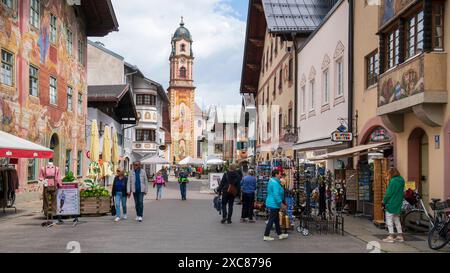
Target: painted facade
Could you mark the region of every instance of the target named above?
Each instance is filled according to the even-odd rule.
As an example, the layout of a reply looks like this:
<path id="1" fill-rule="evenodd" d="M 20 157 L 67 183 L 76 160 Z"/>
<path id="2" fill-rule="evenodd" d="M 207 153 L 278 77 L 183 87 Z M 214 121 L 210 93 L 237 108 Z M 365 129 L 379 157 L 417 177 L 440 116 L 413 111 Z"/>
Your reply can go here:
<path id="1" fill-rule="evenodd" d="M 170 113 L 171 117 L 171 132 L 172 142 L 171 144 L 172 158 L 171 162 L 178 162 L 189 156 L 196 158 L 196 142 L 194 129 L 195 111 L 195 88 L 193 84 L 193 64 L 194 58 L 192 48 L 193 41 L 188 29 L 184 27 L 184 23 L 182 20 L 172 39 L 172 53 L 170 57 L 170 84 L 168 89 L 170 101 L 171 109 Z"/>
<path id="2" fill-rule="evenodd" d="M 373 141 L 371 136 L 376 128 L 383 128 L 391 137 L 385 139 L 393 143 L 393 163 L 408 182 L 413 180 L 425 199 L 450 197 L 450 173 L 449 169 L 450 155 L 450 110 L 448 106 L 450 84 L 448 80 L 450 72 L 447 68 L 450 62 L 447 50 L 450 40 L 450 31 L 446 26 L 450 25 L 448 1 L 427 1 L 423 2 L 386 0 L 381 2 L 381 7 L 367 5 L 362 1 L 355 1 L 355 42 L 355 74 L 354 105 L 357 112 L 357 138 L 354 144 L 365 144 Z M 386 50 L 389 31 L 398 27 L 405 28 L 404 35 L 408 33 L 408 23 L 414 15 L 420 18 L 423 11 L 423 30 L 424 43 L 417 46 L 423 49 L 408 55 L 406 47 L 407 43 L 400 43 L 398 64 L 388 68 L 389 57 Z M 374 52 L 378 53 L 377 57 L 379 60 L 378 83 L 370 85 L 367 81 L 368 59 Z M 434 35 L 438 27 L 442 33 L 442 46 L 436 44 L 437 39 Z M 404 24 L 399 26 L 399 18 L 403 19 Z M 443 22 L 438 22 L 431 18 L 440 18 Z M 399 36 L 399 41 L 407 38 Z"/>
<path id="3" fill-rule="evenodd" d="M 69 170 L 75 173 L 84 174 L 86 145 L 86 124 L 87 101 L 86 97 L 87 87 L 86 53 L 87 49 L 86 22 L 76 15 L 74 7 L 67 5 L 66 1 L 49 0 L 37 2 L 38 13 L 33 13 L 34 25 L 31 24 L 31 12 L 30 1 L 12 1 L 13 9 L 7 7 L 4 3 L 0 3 L 0 45 L 3 55 L 7 53 L 12 57 L 12 82 L 0 84 L 0 129 L 4 131 L 53 149 L 55 152 L 54 163 L 63 170 L 63 174 L 67 173 L 66 164 Z M 46 160 L 20 160 L 18 165 L 18 169 L 21 191 L 32 191 L 36 183 L 38 168 L 46 164 Z M 34 67 L 38 71 L 36 75 L 37 82 L 32 93 L 30 85 L 30 67 Z M 51 77 L 56 80 L 56 99 L 50 104 L 50 81 Z M 68 102 L 68 87 L 72 90 L 72 102 Z"/>
<path id="4" fill-rule="evenodd" d="M 292 142 L 291 144 L 283 142 L 287 125 L 294 126 L 294 93 L 295 89 L 294 82 L 294 55 L 293 42 L 288 41 L 284 41 L 280 38 L 272 35 L 266 29 L 266 34 L 264 44 L 264 53 L 261 61 L 262 67 L 259 80 L 258 91 L 256 95 L 258 133 L 257 138 L 257 150 L 259 153 L 258 161 L 262 161 L 269 160 L 276 157 L 293 157 Z M 278 155 L 274 153 L 278 147 L 283 147 L 283 154 Z"/>

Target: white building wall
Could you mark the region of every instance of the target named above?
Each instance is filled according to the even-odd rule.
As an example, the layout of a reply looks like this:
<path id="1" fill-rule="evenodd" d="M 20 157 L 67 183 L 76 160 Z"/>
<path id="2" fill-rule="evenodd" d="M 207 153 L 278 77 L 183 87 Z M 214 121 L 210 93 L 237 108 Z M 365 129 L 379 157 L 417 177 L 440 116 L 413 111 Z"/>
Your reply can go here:
<path id="1" fill-rule="evenodd" d="M 337 9 L 300 52 L 298 56 L 298 96 L 299 100 L 298 107 L 298 123 L 300 127 L 299 143 L 302 143 L 327 138 L 331 138 L 331 134 L 340 124 L 337 118 L 342 118 L 347 119 L 348 111 L 348 17 L 349 6 L 347 1 L 343 1 Z M 337 61 L 342 59 L 344 65 L 343 70 L 343 78 L 344 84 L 342 97 L 337 97 Z M 323 70 L 329 69 L 329 79 L 330 89 L 329 103 L 325 106 L 323 98 Z M 315 83 L 314 95 L 315 107 L 310 110 L 310 83 L 313 79 Z M 306 93 L 306 97 L 305 104 L 307 109 L 304 112 L 303 107 L 302 88 L 305 87 Z"/>

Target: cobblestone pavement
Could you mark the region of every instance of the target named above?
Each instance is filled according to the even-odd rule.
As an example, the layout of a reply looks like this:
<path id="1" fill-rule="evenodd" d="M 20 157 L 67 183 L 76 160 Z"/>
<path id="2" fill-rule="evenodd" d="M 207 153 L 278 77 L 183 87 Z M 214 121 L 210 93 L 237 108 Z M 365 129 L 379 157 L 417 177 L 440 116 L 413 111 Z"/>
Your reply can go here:
<path id="1" fill-rule="evenodd" d="M 35 213 L 40 210 L 35 208 L 33 213 L 5 220 L 0 220 L 0 252 L 67 252 L 67 243 L 74 241 L 79 243 L 82 252 L 175 252 L 182 253 L 217 252 L 221 253 L 300 252 L 368 252 L 366 242 L 357 236 L 322 235 L 300 236 L 297 232 L 291 231 L 289 239 L 284 241 L 263 242 L 262 237 L 265 223 L 261 219 L 254 224 L 245 224 L 239 223 L 241 206 L 236 205 L 232 225 L 222 225 L 218 213 L 212 208 L 212 201 L 213 195 L 208 193 L 207 182 L 193 180 L 188 187 L 188 201 L 181 201 L 177 183 L 172 182 L 164 189 L 163 200 L 157 201 L 154 188 L 146 198 L 144 209 L 144 220 L 141 224 L 134 221 L 135 213 L 132 199 L 128 199 L 128 220 L 123 220 L 114 224 L 112 216 L 98 217 L 83 217 L 80 224 L 73 228 L 69 219 L 64 225 L 47 228 L 41 226 L 43 219 L 40 213 Z"/>

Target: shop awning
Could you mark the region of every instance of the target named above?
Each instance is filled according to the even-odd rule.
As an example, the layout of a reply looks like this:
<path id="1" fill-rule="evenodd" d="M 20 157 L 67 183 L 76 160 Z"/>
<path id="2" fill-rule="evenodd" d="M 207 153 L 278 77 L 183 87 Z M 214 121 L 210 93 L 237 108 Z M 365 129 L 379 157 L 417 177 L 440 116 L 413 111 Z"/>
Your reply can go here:
<path id="1" fill-rule="evenodd" d="M 362 145 L 347 149 L 327 154 L 324 158 L 325 159 L 329 159 L 345 157 L 351 157 L 359 155 L 360 153 L 375 149 L 381 149 L 390 147 L 391 144 L 389 142 L 386 142 L 382 143 L 378 143 L 374 144 Z"/>
<path id="2" fill-rule="evenodd" d="M 50 149 L 18 137 L 7 133 L 0 130 L 0 157 L 3 158 L 53 158 L 53 151 Z"/>
<path id="3" fill-rule="evenodd" d="M 297 151 L 305 151 L 324 148 L 329 148 L 341 145 L 344 143 L 340 142 L 334 142 L 329 138 L 325 138 L 327 139 L 321 139 L 313 141 L 302 143 L 298 143 L 293 146 L 293 149 Z"/>

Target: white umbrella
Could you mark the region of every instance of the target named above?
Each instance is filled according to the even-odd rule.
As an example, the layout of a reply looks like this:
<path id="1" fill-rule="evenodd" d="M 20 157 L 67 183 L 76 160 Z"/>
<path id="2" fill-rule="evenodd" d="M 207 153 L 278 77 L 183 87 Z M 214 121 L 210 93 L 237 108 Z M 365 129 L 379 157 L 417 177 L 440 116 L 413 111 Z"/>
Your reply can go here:
<path id="1" fill-rule="evenodd" d="M 182 160 L 177 164 L 182 165 L 203 165 L 204 162 L 200 159 L 195 159 L 189 156 Z"/>
<path id="2" fill-rule="evenodd" d="M 147 164 L 149 165 L 154 164 L 158 164 L 165 165 L 170 164 L 166 159 L 159 156 L 152 156 L 154 157 L 150 157 L 141 161 L 142 164 Z"/>
<path id="3" fill-rule="evenodd" d="M 217 159 L 211 159 L 206 162 L 206 165 L 221 165 L 225 163 L 226 162 L 220 159 L 216 158 Z"/>

